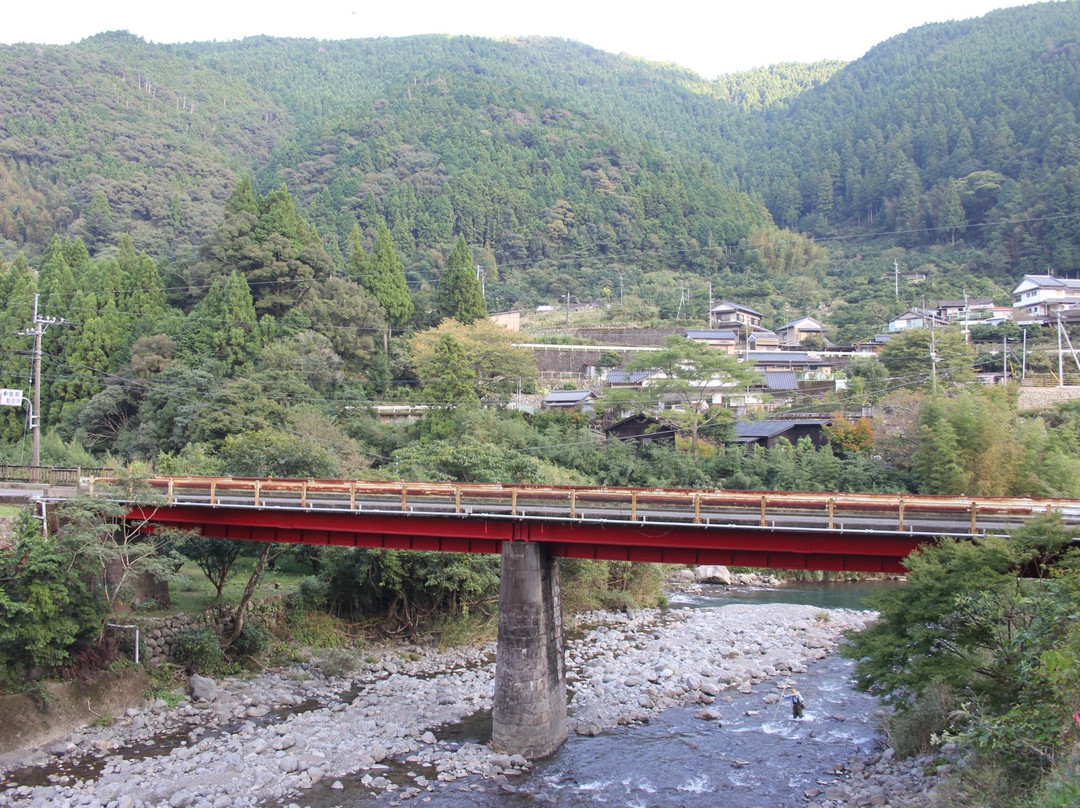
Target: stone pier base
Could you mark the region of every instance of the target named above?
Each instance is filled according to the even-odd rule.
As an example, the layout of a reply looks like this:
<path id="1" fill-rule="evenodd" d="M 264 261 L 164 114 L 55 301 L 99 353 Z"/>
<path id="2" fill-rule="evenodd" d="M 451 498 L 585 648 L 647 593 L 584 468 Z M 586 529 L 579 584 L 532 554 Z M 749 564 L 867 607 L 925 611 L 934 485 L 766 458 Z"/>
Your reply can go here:
<path id="1" fill-rule="evenodd" d="M 492 749 L 509 754 L 520 754 L 529 759 L 545 757 L 557 750 L 567 737 L 566 690 L 558 559 L 549 558 L 542 544 L 527 542 L 504 542 L 502 552 L 498 634 L 494 691 Z"/>

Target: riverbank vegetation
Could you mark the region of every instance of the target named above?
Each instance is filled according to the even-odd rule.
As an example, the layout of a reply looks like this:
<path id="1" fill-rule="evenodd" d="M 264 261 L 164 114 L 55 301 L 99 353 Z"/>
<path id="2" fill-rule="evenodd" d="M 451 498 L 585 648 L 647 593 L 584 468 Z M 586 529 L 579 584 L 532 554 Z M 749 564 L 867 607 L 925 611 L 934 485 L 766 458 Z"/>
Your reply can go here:
<path id="1" fill-rule="evenodd" d="M 968 765 L 956 771 L 950 805 L 1063 806 L 1080 802 L 1080 783 L 1077 779 L 1076 707 L 1080 700 L 1080 669 L 1077 665 L 1080 636 L 1075 617 L 1080 607 L 1080 551 L 1072 547 L 1073 535 L 1054 517 L 1035 520 L 1008 540 L 991 537 L 969 541 L 943 540 L 909 557 L 907 586 L 872 595 L 869 603 L 881 613 L 880 623 L 851 637 L 845 652 L 856 659 L 857 687 L 882 697 L 895 710 L 886 721 L 888 740 L 900 755 L 931 752 L 945 741 L 957 741 L 972 751 Z"/>

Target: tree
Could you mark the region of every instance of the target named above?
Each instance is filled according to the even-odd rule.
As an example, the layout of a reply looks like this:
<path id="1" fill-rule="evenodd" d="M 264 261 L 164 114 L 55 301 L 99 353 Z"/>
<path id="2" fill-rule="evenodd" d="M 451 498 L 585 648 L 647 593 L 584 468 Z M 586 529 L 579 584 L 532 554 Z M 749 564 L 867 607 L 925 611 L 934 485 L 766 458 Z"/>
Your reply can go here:
<path id="1" fill-rule="evenodd" d="M 192 534 L 180 540 L 178 551 L 186 557 L 194 561 L 207 578 L 215 587 L 217 600 L 221 600 L 224 587 L 233 572 L 233 565 L 243 550 L 243 542 L 239 540 L 222 539 Z"/>
<path id="2" fill-rule="evenodd" d="M 236 375 L 256 357 L 260 344 L 260 337 L 253 300 L 248 284 L 238 272 L 233 272 L 227 278 L 214 281 L 208 294 L 195 308 L 184 325 L 179 343 L 185 358 L 195 366 L 205 359 L 221 361 L 226 376 Z"/>
<path id="3" fill-rule="evenodd" d="M 1008 538 L 943 539 L 908 557 L 906 586 L 882 591 L 868 599 L 881 618 L 869 628 L 852 636 L 843 653 L 856 659 L 856 687 L 878 695 L 896 709 L 889 723 L 891 739 L 901 755 L 929 749 L 933 733 L 958 734 L 980 753 L 973 763 L 989 758 L 998 778 L 1009 780 L 1008 791 L 1020 784 L 1032 785 L 1067 749 L 1080 679 L 1076 655 L 1080 635 L 1072 617 L 1080 603 L 1076 551 L 1069 549 L 1073 537 L 1056 516 L 1035 518 Z M 985 804 L 1004 804 L 990 799 Z"/>
<path id="4" fill-rule="evenodd" d="M 974 380 L 974 350 L 964 339 L 959 327 L 936 328 L 909 329 L 893 337 L 880 351 L 879 359 L 889 373 L 893 384 L 914 388 L 926 385 L 944 388 Z"/>
<path id="5" fill-rule="evenodd" d="M 0 681 L 8 681 L 37 669 L 51 673 L 70 663 L 73 647 L 80 641 L 91 642 L 100 636 L 105 616 L 102 600 L 95 596 L 88 585 L 92 571 L 85 558 L 66 538 L 42 537 L 40 522 L 24 512 L 15 524 L 16 543 L 13 548 L 0 552 Z"/>
<path id="6" fill-rule="evenodd" d="M 465 406 L 478 404 L 477 381 L 475 373 L 462 346 L 452 334 L 443 333 L 439 338 L 432 353 L 431 362 L 431 369 L 439 375 L 432 378 L 421 379 L 425 391 L 425 395 L 429 402 L 441 406 Z"/>
<path id="7" fill-rule="evenodd" d="M 385 223 L 380 223 L 372 257 L 365 264 L 359 276 L 360 283 L 382 306 L 386 314 L 387 328 L 384 340 L 384 350 L 387 350 L 393 326 L 401 327 L 412 315 L 414 310 L 406 282 L 404 268 L 395 248 L 391 234 Z"/>
<path id="8" fill-rule="evenodd" d="M 601 407 L 625 411 L 636 408 L 663 411 L 665 417 L 690 432 L 692 452 L 695 459 L 699 459 L 699 437 L 704 428 L 715 430 L 733 421 L 733 410 L 715 403 L 722 396 L 742 393 L 751 384 L 759 378 L 758 374 L 733 356 L 692 340 L 672 336 L 660 351 L 637 354 L 627 367 L 632 371 L 655 371 L 639 391 L 627 390 L 614 391 L 603 399 Z"/>
<path id="9" fill-rule="evenodd" d="M 59 532 L 60 540 L 69 543 L 82 558 L 89 559 L 98 570 L 101 590 L 110 615 L 114 615 L 135 595 L 135 587 L 140 577 L 147 576 L 161 580 L 169 580 L 179 566 L 174 550 L 175 531 L 143 531 L 149 520 L 127 521 L 128 508 L 125 503 L 86 496 L 80 496 L 66 501 L 56 509 L 61 528 Z M 160 498 L 140 484 L 138 473 L 128 473 L 122 484 L 127 488 L 130 498 L 144 505 L 154 505 Z"/>
<path id="10" fill-rule="evenodd" d="M 466 324 L 470 324 L 487 316 L 486 307 L 470 252 L 463 236 L 460 236 L 450 254 L 447 267 L 439 282 L 437 301 L 437 311 L 440 318 L 449 318 Z"/>
<path id="11" fill-rule="evenodd" d="M 436 355 L 436 348 L 444 335 L 452 337 L 458 344 L 471 366 L 476 392 L 480 398 L 497 396 L 506 397 L 520 390 L 528 392 L 534 389 L 538 374 L 535 356 L 529 349 L 514 347 L 514 333 L 485 319 L 480 319 L 468 325 L 452 320 L 443 321 L 438 327 L 414 334 L 410 340 L 409 347 L 412 363 L 422 381 L 442 379 L 446 369 L 440 365 Z"/>

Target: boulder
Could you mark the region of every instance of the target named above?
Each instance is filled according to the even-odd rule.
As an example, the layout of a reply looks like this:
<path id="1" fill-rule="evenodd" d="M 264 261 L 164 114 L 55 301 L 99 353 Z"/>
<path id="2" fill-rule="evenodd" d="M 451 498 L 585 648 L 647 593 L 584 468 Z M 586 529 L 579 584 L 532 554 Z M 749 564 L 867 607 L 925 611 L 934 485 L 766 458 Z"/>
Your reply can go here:
<path id="1" fill-rule="evenodd" d="M 718 565 L 705 565 L 697 567 L 694 571 L 695 580 L 699 583 L 717 583 L 726 585 L 730 585 L 732 581 L 731 573 L 726 566 Z"/>
<path id="2" fill-rule="evenodd" d="M 189 680 L 189 692 L 193 701 L 197 701 L 203 699 L 209 702 L 215 701 L 218 697 L 218 690 L 216 682 L 210 678 L 201 676 L 197 674 L 193 674 Z"/>

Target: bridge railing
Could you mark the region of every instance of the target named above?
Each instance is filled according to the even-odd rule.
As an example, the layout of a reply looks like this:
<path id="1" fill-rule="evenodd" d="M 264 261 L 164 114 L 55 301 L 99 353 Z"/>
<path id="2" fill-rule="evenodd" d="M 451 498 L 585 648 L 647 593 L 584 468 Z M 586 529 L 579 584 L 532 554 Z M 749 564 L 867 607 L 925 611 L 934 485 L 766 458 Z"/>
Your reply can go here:
<path id="1" fill-rule="evenodd" d="M 162 506 L 191 505 L 262 509 L 273 508 L 390 513 L 411 516 L 428 514 L 527 519 L 556 519 L 711 525 L 734 524 L 776 527 L 797 525 L 824 530 L 866 529 L 930 534 L 975 534 L 1012 528 L 1034 515 L 1059 512 L 1068 523 L 1080 525 L 1080 501 L 1063 499 L 946 497 L 882 494 L 750 491 L 684 489 L 321 480 L 185 477 L 154 477 L 138 484 Z M 148 494 L 139 494 L 130 480 L 89 477 L 83 486 L 92 493 L 124 501 L 146 501 Z"/>
<path id="2" fill-rule="evenodd" d="M 31 465 L 11 464 L 0 464 L 0 481 L 7 483 L 33 483 L 60 486 L 78 486 L 80 482 L 87 474 L 100 475 L 111 472 L 111 469 L 98 468 L 66 467 Z"/>

